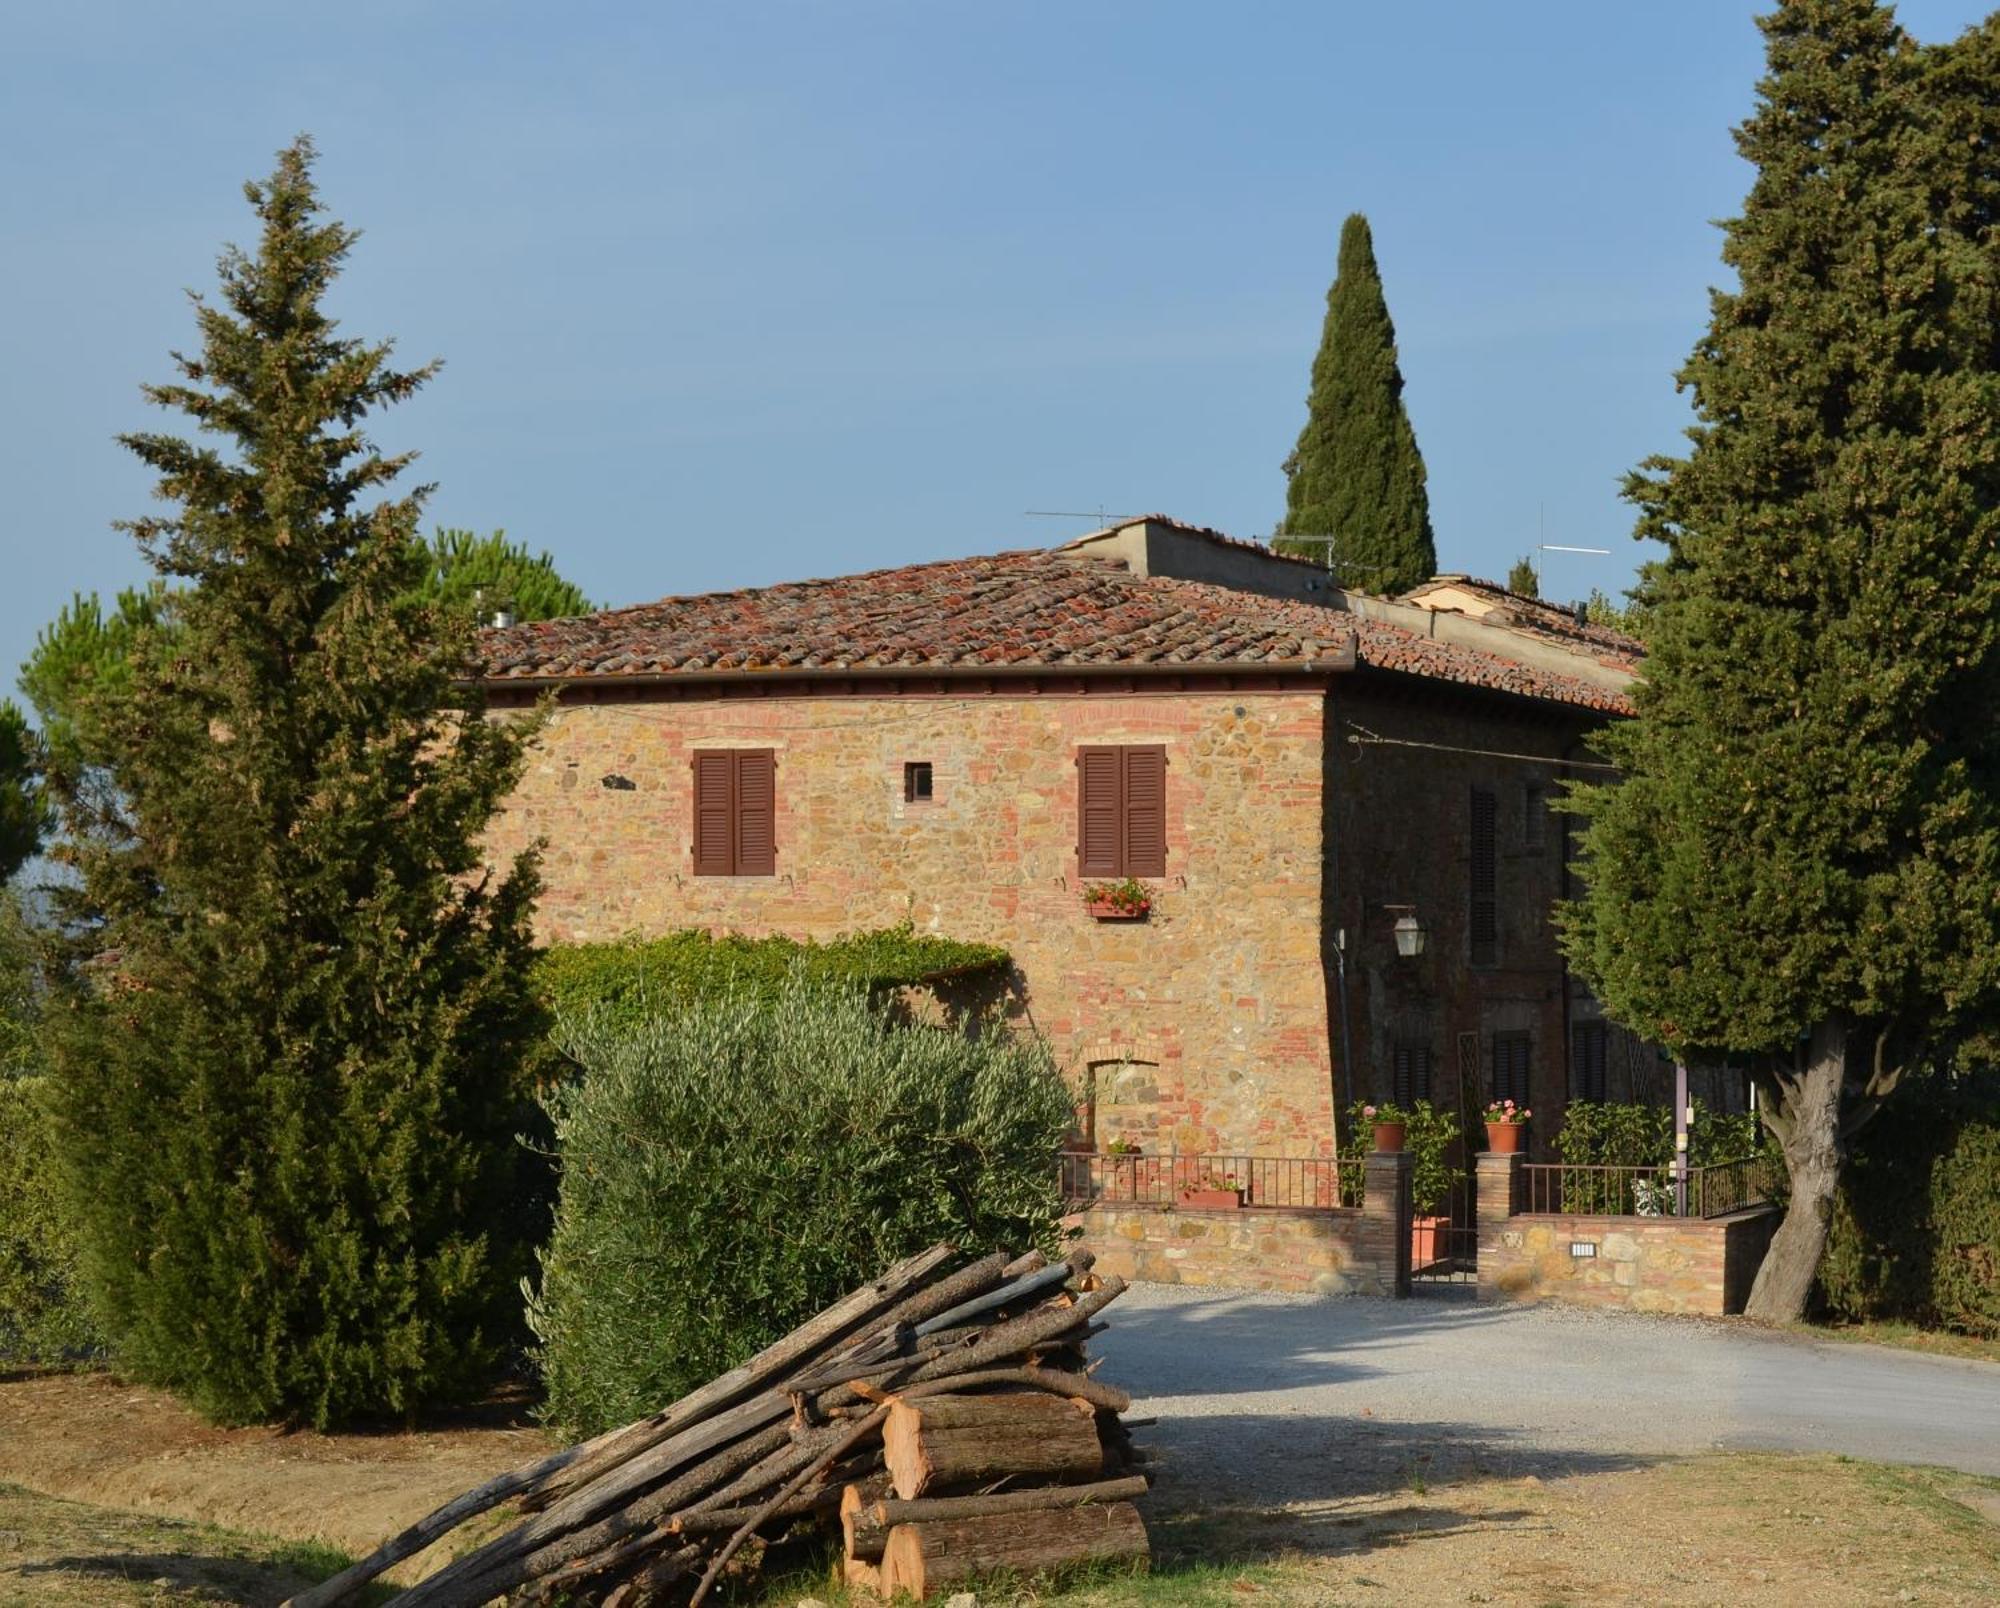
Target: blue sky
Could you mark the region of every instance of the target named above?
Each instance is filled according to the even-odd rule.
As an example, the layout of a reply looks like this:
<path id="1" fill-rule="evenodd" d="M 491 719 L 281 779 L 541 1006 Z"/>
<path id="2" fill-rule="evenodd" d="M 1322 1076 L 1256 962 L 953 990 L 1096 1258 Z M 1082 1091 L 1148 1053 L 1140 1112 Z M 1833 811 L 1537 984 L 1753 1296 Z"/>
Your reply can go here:
<path id="1" fill-rule="evenodd" d="M 1610 559 L 1551 558 L 1543 590 L 1563 597 L 1626 584 L 1638 555 L 1616 481 L 1645 453 L 1674 447 L 1687 416 L 1670 377 L 1702 326 L 1720 240 L 1707 223 L 1734 211 L 1750 178 L 1729 141 L 1762 63 L 1752 5 L 1699 0 L 1630 4 L 961 4 L 937 0 L 531 5 L 502 0 L 353 0 L 340 7 L 14 1 L 0 15 L 0 471 L 8 518 L 0 664 L 15 665 L 72 590 L 117 588 L 145 572 L 112 520 L 149 507 L 148 479 L 111 438 L 160 423 L 137 393 L 193 335 L 182 289 L 210 287 L 218 245 L 252 236 L 239 188 L 299 129 L 320 140 L 322 188 L 335 214 L 366 231 L 334 304 L 350 330 L 447 363 L 427 393 L 375 422 L 384 446 L 421 449 L 434 523 L 498 527 L 548 550 L 594 597 L 617 602 L 1055 541 L 1087 527 L 1025 510 L 1154 510 L 1256 536 L 1277 518 L 1343 215 L 1361 209 L 1373 222 L 1445 566 L 1496 575 L 1538 539 L 1613 548 Z M 1924 0 L 1899 9 L 1919 38 L 1948 37 L 1977 18 L 1977 5 Z"/>

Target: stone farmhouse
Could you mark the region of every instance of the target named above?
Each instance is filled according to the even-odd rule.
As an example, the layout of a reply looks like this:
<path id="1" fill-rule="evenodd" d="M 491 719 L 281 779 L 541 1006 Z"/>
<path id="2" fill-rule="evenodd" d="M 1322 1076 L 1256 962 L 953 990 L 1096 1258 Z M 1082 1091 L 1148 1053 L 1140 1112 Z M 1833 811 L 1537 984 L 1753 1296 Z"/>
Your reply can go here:
<path id="1" fill-rule="evenodd" d="M 498 851 L 545 839 L 544 940 L 598 939 L 695 927 L 813 937 L 896 923 L 1006 946 L 1018 962 L 1018 1006 L 1078 1078 L 1086 1137 L 1183 1152 L 1323 1157 L 1335 1143 L 1335 1105 L 1370 1096 L 1463 1105 L 1507 1096 L 1535 1107 L 1537 1149 L 1571 1096 L 1638 1098 L 1654 1093 L 1655 1056 L 1611 1027 L 1564 966 L 1548 916 L 1566 886 L 1566 832 L 1549 805 L 1603 723 L 1628 711 L 1637 644 L 1560 610 L 1454 575 L 1392 601 L 1338 588 L 1321 567 L 1155 515 L 1062 545 L 657 603 L 484 632 L 485 686 L 494 709 L 526 706 L 553 689 L 558 707 L 493 838 Z M 1085 889 L 1130 877 L 1151 892 L 1145 919 L 1103 919 L 1086 906 Z"/>

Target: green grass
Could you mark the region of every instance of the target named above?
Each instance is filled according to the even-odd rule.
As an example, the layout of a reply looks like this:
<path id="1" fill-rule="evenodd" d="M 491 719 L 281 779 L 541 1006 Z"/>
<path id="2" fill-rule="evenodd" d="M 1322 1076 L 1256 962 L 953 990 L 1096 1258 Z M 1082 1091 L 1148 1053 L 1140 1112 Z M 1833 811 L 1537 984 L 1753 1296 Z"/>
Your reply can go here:
<path id="1" fill-rule="evenodd" d="M 271 1604 L 348 1566 L 353 1560 L 329 1546 L 283 1540 L 170 1518 L 106 1508 L 45 1496 L 11 1485 L 0 1485 L 0 1608 L 58 1602 L 78 1608 L 126 1608 L 130 1605 Z M 369 1605 L 387 1602 L 394 1592 L 379 1586 L 358 1600 Z"/>
<path id="2" fill-rule="evenodd" d="M 1921 1327 L 1901 1321 L 1877 1320 L 1856 1323 L 1800 1325 L 1800 1332 L 1818 1338 L 1850 1343 L 1874 1344 L 1972 1360 L 2000 1362 L 2000 1338 L 1980 1337 Z"/>

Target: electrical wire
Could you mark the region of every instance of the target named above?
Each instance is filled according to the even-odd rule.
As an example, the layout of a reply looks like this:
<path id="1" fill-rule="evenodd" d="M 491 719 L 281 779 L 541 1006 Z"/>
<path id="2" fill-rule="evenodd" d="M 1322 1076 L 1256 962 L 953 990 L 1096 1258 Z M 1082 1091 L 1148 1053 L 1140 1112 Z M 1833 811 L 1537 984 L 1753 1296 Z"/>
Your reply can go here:
<path id="1" fill-rule="evenodd" d="M 1358 746 L 1393 746 L 1444 752 L 1481 757 L 1507 759 L 1549 765 L 1616 773 L 1618 768 L 1610 763 L 1568 759 L 1547 755 L 1502 751 L 1382 736 L 1364 727 L 1350 723 L 1346 740 Z"/>

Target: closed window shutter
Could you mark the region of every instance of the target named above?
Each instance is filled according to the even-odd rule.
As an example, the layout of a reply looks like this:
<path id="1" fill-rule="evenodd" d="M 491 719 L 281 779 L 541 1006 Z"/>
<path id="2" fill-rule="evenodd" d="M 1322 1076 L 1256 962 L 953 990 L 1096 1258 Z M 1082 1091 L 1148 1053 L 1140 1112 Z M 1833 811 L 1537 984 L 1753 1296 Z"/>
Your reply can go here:
<path id="1" fill-rule="evenodd" d="M 696 875 L 731 875 L 734 859 L 733 829 L 734 815 L 734 756 L 727 752 L 700 752 L 693 757 L 694 785 L 694 871 Z"/>
<path id="2" fill-rule="evenodd" d="M 1492 1099 L 1496 1101 L 1512 1100 L 1519 1106 L 1530 1106 L 1531 1071 L 1530 1067 L 1531 1039 L 1527 1033 L 1504 1033 L 1495 1035 L 1493 1043 L 1493 1076 Z"/>
<path id="3" fill-rule="evenodd" d="M 1079 825 L 1077 850 L 1080 876 L 1113 878 L 1123 876 L 1124 769 L 1119 748 L 1087 747 L 1079 750 Z"/>
<path id="4" fill-rule="evenodd" d="M 1137 877 L 1163 877 L 1166 872 L 1165 810 L 1164 806 L 1166 758 L 1164 747 L 1129 747 L 1123 750 L 1125 849 L 1122 875 Z"/>
<path id="5" fill-rule="evenodd" d="M 1392 1099 L 1395 1104 L 1407 1108 L 1417 1103 L 1429 1101 L 1431 1097 L 1432 1055 L 1428 1044 L 1398 1044 L 1393 1050 L 1392 1067 Z"/>
<path id="6" fill-rule="evenodd" d="M 734 755 L 736 763 L 736 815 L 735 874 L 746 876 L 775 876 L 775 756 L 771 750 L 742 751 Z"/>
<path id="7" fill-rule="evenodd" d="M 1491 965 L 1497 962 L 1498 938 L 1497 925 L 1496 802 L 1492 790 L 1474 787 L 1471 793 L 1469 902 L 1469 961 L 1475 965 Z"/>

